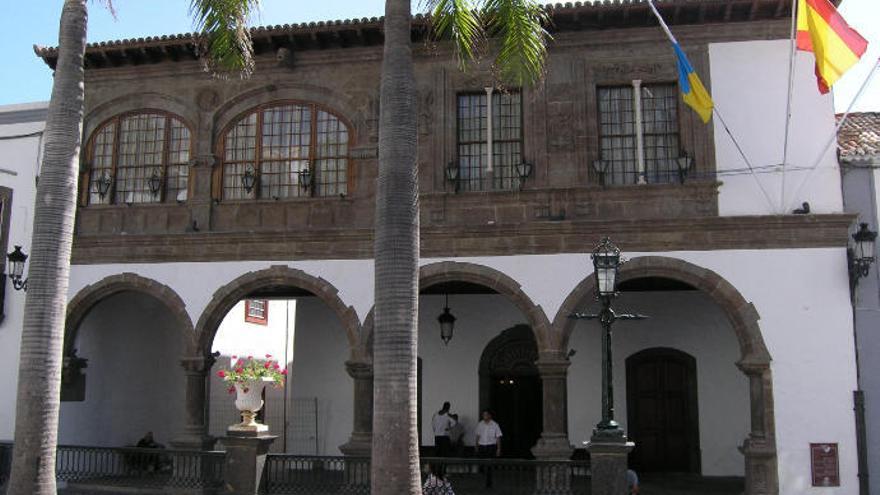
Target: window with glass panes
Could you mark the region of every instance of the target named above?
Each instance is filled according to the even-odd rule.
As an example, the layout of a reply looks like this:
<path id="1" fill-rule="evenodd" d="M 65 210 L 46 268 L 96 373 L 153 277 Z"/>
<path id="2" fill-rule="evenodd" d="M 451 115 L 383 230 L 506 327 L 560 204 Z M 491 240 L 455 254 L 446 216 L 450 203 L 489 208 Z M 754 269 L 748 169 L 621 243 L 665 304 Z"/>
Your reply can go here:
<path id="1" fill-rule="evenodd" d="M 250 299 L 245 301 L 245 322 L 254 323 L 264 325 L 268 324 L 268 300 L 252 300 Z"/>
<path id="2" fill-rule="evenodd" d="M 640 87 L 642 129 L 636 129 L 633 86 L 599 87 L 598 92 L 600 155 L 605 167 L 605 182 L 609 184 L 639 184 L 641 173 L 638 166 L 637 145 L 637 131 L 642 133 L 645 166 L 644 183 L 666 183 L 679 181 L 677 160 L 680 156 L 680 148 L 678 114 L 678 90 L 676 84 L 645 84 Z"/>
<path id="3" fill-rule="evenodd" d="M 495 189 L 507 190 L 520 188 L 520 180 L 515 167 L 522 162 L 522 94 L 518 92 L 497 92 L 492 94 L 493 132 L 493 171 L 490 184 L 487 169 L 488 126 L 487 117 L 487 106 L 488 98 L 486 93 L 463 93 L 458 95 L 458 130 L 457 135 L 459 175 L 459 189 L 463 191 L 471 191 Z"/>
<path id="4" fill-rule="evenodd" d="M 279 103 L 260 107 L 249 112 L 232 125 L 224 137 L 222 176 L 222 198 L 233 200 L 261 198 L 277 199 L 307 196 L 333 196 L 347 193 L 348 173 L 348 127 L 337 117 L 314 104 Z M 254 186 L 248 191 L 245 180 L 246 174 L 255 176 Z M 310 188 L 307 183 L 305 173 L 310 179 Z"/>
<path id="5" fill-rule="evenodd" d="M 192 135 L 186 124 L 178 117 L 163 112 L 143 111 L 120 115 L 102 124 L 93 134 L 88 147 L 87 157 L 88 167 L 87 193 L 89 204 L 150 203 L 181 201 L 187 200 L 189 163 L 192 144 Z"/>

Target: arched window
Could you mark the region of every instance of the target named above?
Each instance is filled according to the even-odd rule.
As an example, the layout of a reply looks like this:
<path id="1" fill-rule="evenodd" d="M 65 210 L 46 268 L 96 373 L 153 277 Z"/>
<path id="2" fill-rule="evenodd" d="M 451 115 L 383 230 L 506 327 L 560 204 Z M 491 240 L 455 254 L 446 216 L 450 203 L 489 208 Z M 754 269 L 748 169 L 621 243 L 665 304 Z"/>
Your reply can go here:
<path id="1" fill-rule="evenodd" d="M 87 155 L 88 169 L 86 182 L 88 186 L 87 194 L 88 204 L 153 203 L 187 200 L 189 162 L 192 145 L 191 131 L 181 119 L 171 114 L 152 110 L 145 110 L 119 115 L 102 124 L 93 134 L 88 146 Z"/>
<path id="2" fill-rule="evenodd" d="M 348 171 L 348 147 L 349 131 L 347 125 L 336 116 L 313 104 L 283 102 L 258 107 L 241 117 L 230 126 L 223 137 L 222 197 L 230 201 L 253 198 L 275 199 L 310 196 L 332 196 L 347 193 Z"/>

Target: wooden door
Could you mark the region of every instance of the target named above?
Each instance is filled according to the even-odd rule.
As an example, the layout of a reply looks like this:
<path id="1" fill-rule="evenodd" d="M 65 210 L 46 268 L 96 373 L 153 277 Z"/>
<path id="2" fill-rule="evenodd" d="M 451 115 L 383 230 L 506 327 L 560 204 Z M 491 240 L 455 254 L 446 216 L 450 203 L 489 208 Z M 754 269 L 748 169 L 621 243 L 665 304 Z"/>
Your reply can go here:
<path id="1" fill-rule="evenodd" d="M 691 355 L 672 349 L 658 348 L 639 352 L 626 360 L 628 435 L 637 444 L 630 457 L 630 463 L 635 470 L 645 472 L 677 472 L 700 473 L 700 460 L 696 374 L 696 363 Z"/>
<path id="2" fill-rule="evenodd" d="M 490 407 L 502 431 L 502 457 L 532 459 L 530 449 L 536 444 L 541 432 L 542 424 L 542 383 L 539 376 L 532 375 L 508 376 L 493 376 L 490 403 Z"/>

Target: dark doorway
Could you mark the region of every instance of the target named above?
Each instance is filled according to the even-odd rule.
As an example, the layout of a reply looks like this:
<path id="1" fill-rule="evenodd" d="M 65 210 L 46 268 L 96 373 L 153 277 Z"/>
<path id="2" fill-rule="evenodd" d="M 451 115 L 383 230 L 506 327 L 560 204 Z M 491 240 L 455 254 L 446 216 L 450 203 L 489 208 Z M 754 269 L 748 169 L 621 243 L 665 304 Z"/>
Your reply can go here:
<path id="1" fill-rule="evenodd" d="M 542 383 L 535 364 L 538 356 L 536 343 L 531 327 L 524 325 L 519 325 L 503 332 L 486 346 L 481 358 L 480 367 L 480 409 L 490 409 L 503 432 L 502 443 L 502 457 L 532 459 L 531 449 L 536 443 L 542 430 Z"/>
<path id="2" fill-rule="evenodd" d="M 628 434 L 637 446 L 630 455 L 630 463 L 637 472 L 665 472 L 700 473 L 700 463 L 696 368 L 696 363 L 693 357 L 681 351 L 665 348 L 655 348 L 642 351 L 631 356 L 626 361 Z"/>

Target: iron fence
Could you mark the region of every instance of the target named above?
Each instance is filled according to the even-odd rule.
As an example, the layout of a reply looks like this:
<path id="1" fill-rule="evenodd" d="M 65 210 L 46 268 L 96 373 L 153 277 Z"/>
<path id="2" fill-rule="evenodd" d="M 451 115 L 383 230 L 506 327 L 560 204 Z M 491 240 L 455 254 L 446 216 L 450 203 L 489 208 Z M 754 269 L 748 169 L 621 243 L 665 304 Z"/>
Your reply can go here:
<path id="1" fill-rule="evenodd" d="M 587 495 L 589 491 L 589 466 L 587 462 L 577 461 L 535 461 L 495 459 L 449 458 L 422 458 L 423 481 L 431 471 L 436 472 L 442 469 L 457 495 L 480 495 L 490 493 L 502 493 L 506 495 Z M 370 495 L 370 462 L 368 458 L 300 456 L 290 455 L 269 455 L 266 464 L 262 494 L 267 495 L 314 495 L 356 494 Z"/>
<path id="2" fill-rule="evenodd" d="M 158 449 L 93 447 L 74 446 L 58 446 L 56 465 L 56 475 L 58 480 L 78 485 L 173 489 L 216 488 L 222 486 L 224 478 L 224 453 Z"/>

